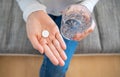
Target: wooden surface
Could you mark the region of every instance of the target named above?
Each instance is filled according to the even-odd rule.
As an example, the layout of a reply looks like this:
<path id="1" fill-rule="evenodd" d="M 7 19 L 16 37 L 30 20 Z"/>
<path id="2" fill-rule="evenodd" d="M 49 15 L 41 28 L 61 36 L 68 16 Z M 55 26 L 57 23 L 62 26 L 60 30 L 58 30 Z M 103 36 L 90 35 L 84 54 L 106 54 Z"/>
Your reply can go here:
<path id="1" fill-rule="evenodd" d="M 88 36 L 88 37 L 81 41 L 80 42 L 78 47 L 76 51 L 78 51 L 75 53 L 79 54 L 86 53 L 84 54 L 91 53 L 120 53 L 120 18 L 119 13 L 120 15 L 120 0 L 100 0 L 95 9 L 95 17 L 97 25 L 94 32 Z M 0 54 L 39 54 L 39 52 L 34 49 L 33 48 L 27 37 L 26 32 L 25 23 L 22 18 L 22 13 L 16 1 L 14 0 L 0 0 Z"/>
<path id="2" fill-rule="evenodd" d="M 76 57 L 74 56 L 71 62 L 70 67 L 67 73 L 67 77 L 120 77 L 120 56 L 82 56 Z M 38 74 L 40 66 L 42 61 L 42 57 L 14 57 L 8 56 L 10 57 L 6 57 L 2 56 L 4 57 L 0 57 L 0 77 L 38 77 Z"/>

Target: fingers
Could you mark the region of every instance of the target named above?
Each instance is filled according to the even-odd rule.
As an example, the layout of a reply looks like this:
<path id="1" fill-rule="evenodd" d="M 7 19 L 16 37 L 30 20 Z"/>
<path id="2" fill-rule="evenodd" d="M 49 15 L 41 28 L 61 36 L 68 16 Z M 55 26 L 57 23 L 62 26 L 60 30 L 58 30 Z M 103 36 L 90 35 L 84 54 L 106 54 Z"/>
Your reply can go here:
<path id="1" fill-rule="evenodd" d="M 73 40 L 80 41 L 83 37 L 84 36 L 83 33 L 77 33 L 73 38 Z"/>
<path id="2" fill-rule="evenodd" d="M 94 31 L 96 25 L 94 21 L 95 20 L 92 20 L 92 24 L 90 28 L 88 28 L 85 32 L 85 34 L 90 33 Z"/>
<path id="3" fill-rule="evenodd" d="M 47 55 L 49 59 L 50 59 L 52 63 L 56 65 L 60 64 L 58 65 L 63 66 L 64 66 L 65 62 L 63 61 L 67 59 L 67 58 L 65 53 L 59 42 L 55 37 L 54 35 L 50 35 L 49 38 L 44 39 L 48 42 L 45 44 L 41 44 L 43 45 L 47 45 L 49 49 L 49 51 L 46 50 L 45 54 L 49 52 L 49 53 L 53 53 L 49 55 Z M 54 59 L 51 59 L 52 58 L 48 56 L 52 55 L 57 59 L 58 63 L 58 64 L 57 63 L 56 61 L 52 61 Z M 46 49 L 45 46 L 44 49 Z M 41 41 L 40 43 L 42 43 Z M 62 39 L 62 41 L 63 41 L 63 40 Z M 54 41 L 55 41 L 55 42 L 54 43 Z"/>
<path id="4" fill-rule="evenodd" d="M 93 19 L 91 27 L 87 29 L 87 30 L 82 33 L 80 33 L 76 34 L 73 38 L 74 40 L 79 41 L 83 39 L 89 35 L 90 33 L 94 31 L 96 25 Z"/>
<path id="5" fill-rule="evenodd" d="M 61 33 L 57 33 L 56 36 L 56 37 L 59 42 L 61 46 L 64 50 L 66 49 L 66 45 L 61 35 L 59 34 Z"/>
<path id="6" fill-rule="evenodd" d="M 56 49 L 52 43 L 48 44 L 49 48 L 50 46 L 51 51 L 59 62 L 60 67 L 61 66 L 65 66 L 63 65 L 65 64 L 63 59 L 61 57 Z"/>
<path id="7" fill-rule="evenodd" d="M 29 38 L 33 46 L 37 51 L 38 49 L 41 54 L 45 53 L 44 52 L 43 48 L 39 42 L 36 36 L 31 37 Z"/>
<path id="8" fill-rule="evenodd" d="M 60 44 L 56 38 L 54 41 L 53 39 L 53 44 L 55 48 L 56 48 L 63 60 L 66 60 L 67 58 L 67 57 L 64 51 L 61 47 Z"/>
<path id="9" fill-rule="evenodd" d="M 47 56 L 54 65 L 58 65 L 59 63 L 55 56 L 51 51 L 49 47 L 46 45 L 43 46 L 45 50 L 44 49 L 45 53 L 46 57 Z"/>

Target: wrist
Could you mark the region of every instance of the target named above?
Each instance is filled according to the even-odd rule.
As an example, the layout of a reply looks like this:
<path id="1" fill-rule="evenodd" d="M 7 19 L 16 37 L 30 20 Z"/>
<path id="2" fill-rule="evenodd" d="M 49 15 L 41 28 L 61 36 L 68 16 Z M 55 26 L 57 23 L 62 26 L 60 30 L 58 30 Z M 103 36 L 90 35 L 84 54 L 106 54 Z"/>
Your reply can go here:
<path id="1" fill-rule="evenodd" d="M 43 17 L 46 12 L 42 10 L 37 10 L 39 11 L 35 11 L 30 14 L 29 15 L 26 21 L 28 21 L 29 19 L 32 20 L 30 19 L 34 20 L 32 19 L 38 19 L 39 21 L 39 17 L 40 19 L 42 15 Z"/>
<path id="2" fill-rule="evenodd" d="M 23 13 L 23 17 L 24 21 L 28 21 L 27 20 L 30 14 L 31 15 L 33 13 L 40 11 L 42 11 L 46 12 L 46 8 L 45 7 L 40 5 L 40 6 L 35 5 L 35 7 L 33 4 L 33 8 L 31 5 L 31 9 L 29 6 L 29 9 L 25 10 Z"/>
<path id="3" fill-rule="evenodd" d="M 93 10 L 95 6 L 99 0 L 86 0 L 80 3 L 80 4 L 85 6 L 90 10 L 88 11 L 93 12 Z"/>

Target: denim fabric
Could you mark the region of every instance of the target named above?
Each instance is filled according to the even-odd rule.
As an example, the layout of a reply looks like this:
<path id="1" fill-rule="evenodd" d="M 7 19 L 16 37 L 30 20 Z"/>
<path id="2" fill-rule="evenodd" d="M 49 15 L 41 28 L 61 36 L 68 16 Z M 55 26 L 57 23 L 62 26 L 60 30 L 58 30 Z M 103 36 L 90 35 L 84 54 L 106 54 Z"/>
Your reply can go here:
<path id="1" fill-rule="evenodd" d="M 67 46 L 67 50 L 66 48 L 65 52 L 67 56 L 67 60 L 65 61 L 65 65 L 63 66 L 57 66 L 53 65 L 47 57 L 45 54 L 44 57 L 43 63 L 40 70 L 40 77 L 65 77 L 66 72 L 68 68 L 72 57 L 78 44 L 78 42 L 70 40 L 68 40 L 64 38 L 63 38 Z M 62 16 L 57 16 L 49 15 L 55 22 L 60 29 L 61 24 L 61 20 Z"/>

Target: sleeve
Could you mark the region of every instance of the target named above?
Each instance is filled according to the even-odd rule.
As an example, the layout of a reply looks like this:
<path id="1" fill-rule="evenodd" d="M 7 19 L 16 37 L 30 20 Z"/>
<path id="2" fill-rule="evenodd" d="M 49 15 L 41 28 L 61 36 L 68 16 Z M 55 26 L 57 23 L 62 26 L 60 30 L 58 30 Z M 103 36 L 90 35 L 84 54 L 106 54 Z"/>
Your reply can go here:
<path id="1" fill-rule="evenodd" d="M 23 18 L 25 22 L 26 22 L 29 15 L 33 12 L 40 10 L 42 10 L 46 12 L 46 6 L 40 3 L 36 0 L 16 0 L 18 4 L 23 12 Z"/>
<path id="2" fill-rule="evenodd" d="M 91 12 L 93 12 L 93 10 L 95 6 L 99 0 L 85 0 L 79 4 L 86 6 L 90 11 Z"/>

